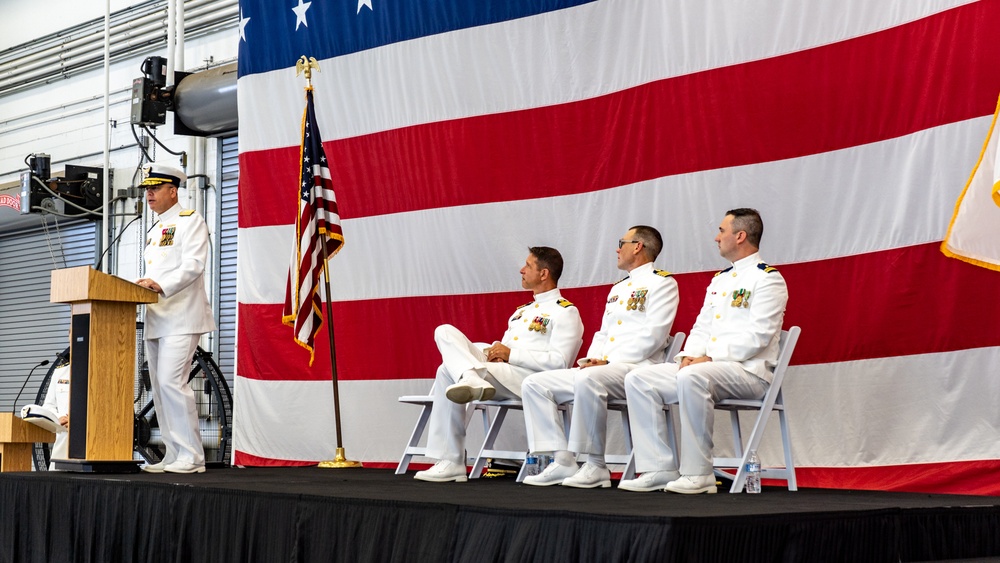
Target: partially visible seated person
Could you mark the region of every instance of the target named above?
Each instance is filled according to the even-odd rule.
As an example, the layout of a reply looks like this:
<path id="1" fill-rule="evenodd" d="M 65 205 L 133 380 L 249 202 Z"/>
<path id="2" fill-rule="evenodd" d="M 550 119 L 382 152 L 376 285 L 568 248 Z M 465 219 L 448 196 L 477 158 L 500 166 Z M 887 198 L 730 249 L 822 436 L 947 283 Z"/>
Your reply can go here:
<path id="1" fill-rule="evenodd" d="M 55 433 L 56 437 L 51 449 L 50 460 L 63 460 L 68 458 L 69 395 L 70 391 L 70 364 L 66 362 L 56 367 L 52 374 L 49 386 L 42 405 L 26 405 L 21 412 L 21 416 L 25 421 L 30 422 Z M 49 470 L 54 470 L 54 463 L 50 461 Z"/>

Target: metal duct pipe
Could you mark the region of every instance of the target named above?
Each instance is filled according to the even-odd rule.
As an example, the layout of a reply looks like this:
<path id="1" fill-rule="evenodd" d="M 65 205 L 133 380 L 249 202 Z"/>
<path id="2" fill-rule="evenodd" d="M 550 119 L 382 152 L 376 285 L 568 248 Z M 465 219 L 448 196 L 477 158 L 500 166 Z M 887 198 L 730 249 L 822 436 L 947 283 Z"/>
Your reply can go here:
<path id="1" fill-rule="evenodd" d="M 99 49 L 103 49 L 103 36 L 95 34 L 89 41 L 74 41 L 72 45 L 68 43 L 55 51 L 28 57 L 0 66 L 0 77 L 20 74 L 41 67 L 51 66 L 54 61 L 65 61 L 81 54 L 93 53 Z M 153 32 L 163 33 L 163 23 L 161 18 L 156 19 L 141 26 L 112 36 L 112 45 L 120 42 L 123 38 Z"/>
<path id="2" fill-rule="evenodd" d="M 237 93 L 237 63 L 232 63 L 192 74 L 179 81 L 174 92 L 174 111 L 177 118 L 184 126 L 198 134 L 211 136 L 234 131 L 238 128 Z"/>
<path id="3" fill-rule="evenodd" d="M 72 43 L 84 40 L 93 42 L 101 39 L 96 34 L 99 29 L 103 29 L 103 18 L 86 22 L 15 47 L 6 50 L 0 54 L 0 63 L 4 64 L 29 58 L 40 52 L 47 52 L 53 49 L 58 50 L 68 42 Z M 163 8 L 154 6 L 164 0 L 153 0 L 145 4 L 137 5 L 122 10 L 112 15 L 112 35 L 122 26 L 122 21 L 126 25 L 137 22 L 143 22 L 149 18 L 162 18 Z"/>
<path id="4" fill-rule="evenodd" d="M 184 0 L 173 0 L 175 3 L 175 16 L 176 20 L 175 27 L 175 45 L 173 58 L 174 60 L 174 70 L 179 69 L 185 69 L 185 17 Z M 168 74 L 168 83 L 173 81 L 173 74 Z"/>
<path id="5" fill-rule="evenodd" d="M 0 78 L 0 92 L 9 87 L 21 83 L 26 83 L 39 80 L 48 77 L 68 76 L 69 71 L 76 67 L 86 67 L 102 60 L 103 56 L 101 51 L 87 50 L 78 54 L 70 53 L 73 57 L 62 58 L 53 66 L 39 68 L 30 72 L 18 72 L 7 78 Z M 112 43 L 112 52 L 116 55 L 128 50 L 137 46 L 145 46 L 156 42 L 165 35 L 162 30 L 156 30 L 141 36 L 117 41 Z M 42 61 L 43 64 L 49 61 Z"/>
<path id="6" fill-rule="evenodd" d="M 174 75 L 175 69 L 176 36 L 177 31 L 176 24 L 176 0 L 167 0 L 166 35 L 166 54 L 167 64 L 164 78 L 168 82 L 172 81 Z"/>
<path id="7" fill-rule="evenodd" d="M 34 48 L 17 47 L 0 54 L 0 95 L 28 88 L 39 83 L 46 83 L 91 69 L 99 65 L 102 58 L 103 18 L 47 37 L 38 39 Z M 162 2 L 151 2 L 144 5 L 124 10 L 115 15 L 113 20 L 128 19 L 114 22 L 112 34 L 112 60 L 120 60 L 148 46 L 161 43 L 165 35 L 163 16 L 165 9 Z M 237 26 L 238 0 L 195 0 L 185 3 L 186 15 L 184 25 L 186 37 L 197 37 L 206 33 Z M 60 42 L 53 46 L 52 41 Z"/>
<path id="8" fill-rule="evenodd" d="M 27 70 L 38 65 L 36 64 L 28 64 L 40 60 L 45 61 L 54 56 L 58 57 L 60 52 L 64 54 L 71 51 L 79 50 L 83 48 L 94 49 L 96 44 L 103 42 L 103 36 L 95 33 L 89 33 L 81 37 L 50 46 L 27 55 L 0 63 L 0 75 L 10 71 Z M 143 31 L 152 26 L 162 27 L 163 14 L 161 10 L 152 14 L 112 27 L 112 37 L 131 31 L 136 32 Z"/>
<path id="9" fill-rule="evenodd" d="M 95 36 L 94 41 L 71 48 L 61 50 L 56 57 L 48 56 L 36 60 L 29 64 L 6 65 L 10 68 L 0 68 L 0 80 L 9 77 L 20 77 L 32 74 L 31 71 L 38 69 L 51 71 L 54 60 L 58 61 L 58 67 L 66 67 L 74 64 L 74 59 L 78 60 L 83 57 L 93 56 L 95 52 L 95 46 L 99 42 L 103 51 L 103 36 Z M 128 45 L 127 41 L 135 41 L 141 38 L 152 39 L 159 35 L 163 35 L 163 21 L 158 20 L 147 24 L 130 32 L 113 37 L 112 42 L 112 48 Z"/>
<path id="10" fill-rule="evenodd" d="M 12 63 L 18 64 L 28 61 L 32 61 L 41 56 L 51 55 L 86 44 L 93 44 L 102 41 L 102 36 L 96 32 L 103 29 L 103 17 L 34 40 L 30 43 L 13 47 L 0 53 L 0 69 L 4 69 Z M 165 0 L 154 0 L 144 4 L 136 5 L 124 9 L 112 15 L 111 35 L 112 36 L 156 22 L 162 26 L 166 11 Z M 237 0 L 190 0 L 184 4 L 184 9 L 193 16 L 237 4 Z"/>

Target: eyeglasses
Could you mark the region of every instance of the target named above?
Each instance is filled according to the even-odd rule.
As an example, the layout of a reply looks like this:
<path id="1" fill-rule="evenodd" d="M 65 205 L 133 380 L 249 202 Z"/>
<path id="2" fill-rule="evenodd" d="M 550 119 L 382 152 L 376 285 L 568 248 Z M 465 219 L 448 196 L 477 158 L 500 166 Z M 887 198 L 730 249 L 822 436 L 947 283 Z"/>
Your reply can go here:
<path id="1" fill-rule="evenodd" d="M 639 243 L 642 241 L 634 240 L 621 240 L 621 238 L 618 242 L 618 248 L 620 249 L 625 245 L 623 244 L 634 243 Z"/>

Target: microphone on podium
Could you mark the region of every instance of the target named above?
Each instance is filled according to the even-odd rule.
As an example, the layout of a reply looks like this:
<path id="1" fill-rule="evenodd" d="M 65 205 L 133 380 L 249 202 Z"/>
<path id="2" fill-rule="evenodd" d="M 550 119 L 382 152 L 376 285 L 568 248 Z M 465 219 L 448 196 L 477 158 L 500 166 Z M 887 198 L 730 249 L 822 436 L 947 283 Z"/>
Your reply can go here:
<path id="1" fill-rule="evenodd" d="M 36 365 L 31 369 L 15 399 L 12 409 L 13 411 L 17 411 L 17 405 L 20 397 L 28 382 L 36 369 L 43 366 L 47 365 L 51 362 L 47 359 L 42 361 Z"/>

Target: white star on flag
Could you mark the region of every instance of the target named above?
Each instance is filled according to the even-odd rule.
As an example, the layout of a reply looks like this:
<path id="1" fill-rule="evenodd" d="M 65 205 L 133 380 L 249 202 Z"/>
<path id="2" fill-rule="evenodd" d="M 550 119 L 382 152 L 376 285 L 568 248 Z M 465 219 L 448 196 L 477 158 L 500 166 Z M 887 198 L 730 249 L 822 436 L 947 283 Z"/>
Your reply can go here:
<path id="1" fill-rule="evenodd" d="M 371 5 L 372 0 L 358 0 L 357 13 L 359 14 L 362 7 L 367 6 L 369 9 L 373 11 L 372 3 Z"/>
<path id="2" fill-rule="evenodd" d="M 306 12 L 309 8 L 311 6 L 311 2 L 303 2 L 302 0 L 298 0 L 298 5 L 291 10 L 296 14 L 296 25 L 295 30 L 297 31 L 300 24 L 304 25 L 308 28 L 308 23 L 306 19 Z"/>
<path id="3" fill-rule="evenodd" d="M 251 18 L 243 16 L 242 8 L 240 12 L 239 33 L 242 41 L 246 42 L 245 29 Z"/>

